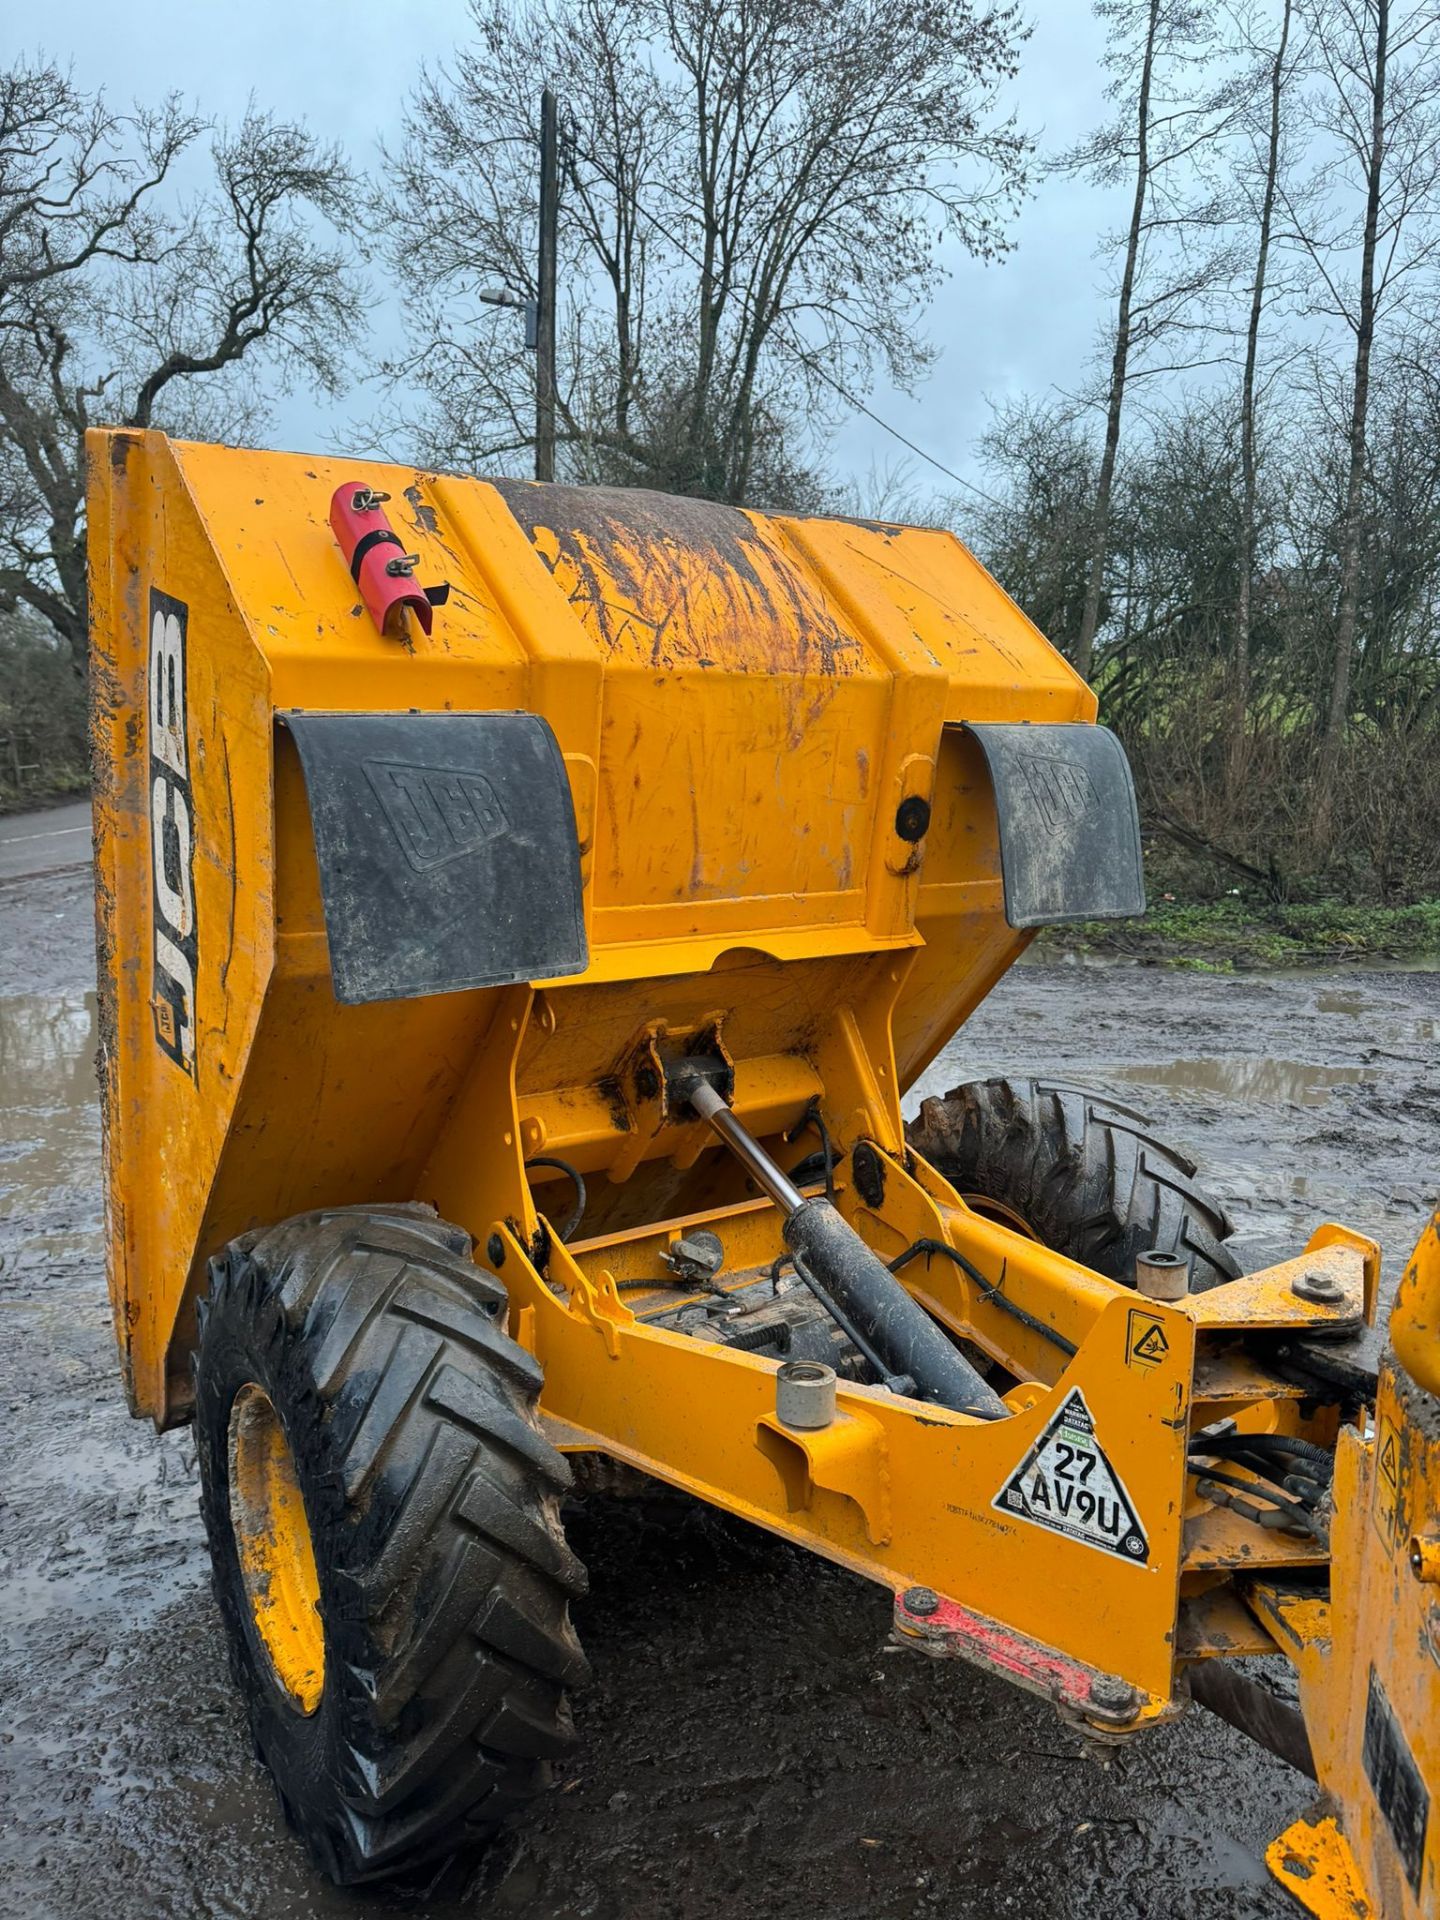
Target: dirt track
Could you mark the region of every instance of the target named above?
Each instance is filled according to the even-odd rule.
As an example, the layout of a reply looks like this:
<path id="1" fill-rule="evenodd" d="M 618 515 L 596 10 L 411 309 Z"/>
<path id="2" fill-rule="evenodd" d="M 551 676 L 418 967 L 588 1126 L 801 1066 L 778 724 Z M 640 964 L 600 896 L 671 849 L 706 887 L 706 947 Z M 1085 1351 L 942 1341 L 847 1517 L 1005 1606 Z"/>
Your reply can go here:
<path id="1" fill-rule="evenodd" d="M 578 1621 L 596 1676 L 576 1707 L 583 1745 L 555 1795 L 469 1879 L 409 1905 L 341 1897 L 311 1876 L 250 1756 L 208 1593 L 189 1440 L 131 1423 L 121 1403 L 104 1291 L 93 1079 L 89 873 L 75 869 L 0 888 L 0 1399 L 5 1429 L 0 1487 L 0 1804 L 0 1914 L 34 1920 L 283 1915 L 528 1915 L 533 1920 L 638 1920 L 671 1915 L 820 1920 L 920 1915 L 1282 1916 L 1293 1911 L 1265 1877 L 1266 1839 L 1307 1803 L 1306 1783 L 1200 1713 L 1102 1769 L 1080 1753 L 1046 1708 L 976 1673 L 887 1650 L 888 1601 L 880 1591 L 698 1508 L 591 1502 L 571 1532 L 593 1580 Z M 1199 1157 L 1240 1223 L 1235 1247 L 1250 1265 L 1291 1252 L 1322 1217 L 1338 1217 L 1382 1239 L 1392 1282 L 1440 1179 L 1440 974 L 1241 976 L 1023 968 L 1002 985 L 921 1091 L 1002 1068 L 1088 1078 L 1147 1108 Z"/>

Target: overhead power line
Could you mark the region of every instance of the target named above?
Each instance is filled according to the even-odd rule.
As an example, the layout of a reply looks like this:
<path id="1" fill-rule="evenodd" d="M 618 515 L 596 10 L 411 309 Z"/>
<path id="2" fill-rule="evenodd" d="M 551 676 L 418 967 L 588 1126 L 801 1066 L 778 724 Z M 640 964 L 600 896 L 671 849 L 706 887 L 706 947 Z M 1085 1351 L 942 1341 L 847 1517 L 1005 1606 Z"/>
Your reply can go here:
<path id="1" fill-rule="evenodd" d="M 800 354 L 806 365 L 846 400 L 848 404 L 863 414 L 910 451 L 960 486 L 993 507 L 1000 508 L 1002 504 L 988 493 L 957 473 L 886 420 L 865 402 L 852 393 L 837 379 L 809 355 Z"/>
<path id="2" fill-rule="evenodd" d="M 908 450 L 959 486 L 991 506 L 1000 509 L 1002 502 L 960 475 L 885 419 L 869 405 L 854 394 L 812 355 L 799 351 L 798 356 L 808 369 L 833 389 L 852 407 L 869 419 Z M 703 266 L 697 256 L 646 207 L 637 199 L 634 203 L 636 210 L 684 257 L 697 267 Z M 742 289 L 735 291 L 747 321 L 755 317 L 754 309 Z"/>

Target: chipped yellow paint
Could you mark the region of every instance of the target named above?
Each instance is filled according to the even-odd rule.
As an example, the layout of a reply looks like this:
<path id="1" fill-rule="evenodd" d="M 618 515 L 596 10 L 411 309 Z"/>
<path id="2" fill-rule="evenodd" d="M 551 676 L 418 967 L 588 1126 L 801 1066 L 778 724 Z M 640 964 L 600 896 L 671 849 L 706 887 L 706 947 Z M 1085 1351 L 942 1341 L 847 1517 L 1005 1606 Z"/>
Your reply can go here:
<path id="1" fill-rule="evenodd" d="M 239 1391 L 232 1406 L 229 1430 L 229 1495 L 230 1517 L 244 1587 L 254 1626 L 279 1687 L 296 1710 L 308 1716 L 318 1709 L 324 1686 L 324 1637 L 319 1605 L 319 1584 L 314 1550 L 294 1460 L 274 1405 L 259 1384 L 249 1383 Z"/>
<path id="2" fill-rule="evenodd" d="M 1401 1280 L 1391 1321 L 1391 1334 L 1398 1359 L 1418 1385 L 1430 1394 L 1440 1396 L 1440 1212 L 1436 1213 L 1420 1240 Z"/>
<path id="3" fill-rule="evenodd" d="M 518 1064 L 521 1102 L 585 1108 L 648 1017 L 656 979 L 692 983 L 724 968 L 736 1054 L 796 1053 L 817 1008 L 874 1004 L 894 1032 L 876 1127 L 898 1136 L 898 1095 L 1028 942 L 1004 923 L 993 798 L 981 756 L 960 721 L 1093 719 L 1095 697 L 950 534 L 781 518 L 640 494 L 490 484 L 391 466 L 175 443 L 154 432 L 92 435 L 90 510 L 98 896 L 112 1296 L 135 1409 L 164 1423 L 187 1417 L 194 1300 L 208 1256 L 243 1228 L 323 1203 L 409 1197 L 457 1088 L 493 1029 L 497 991 L 342 1009 L 333 1000 L 303 778 L 276 712 L 528 709 L 545 715 L 563 752 L 580 830 L 590 964 L 583 978 L 546 988 L 554 1023 Z M 155 1045 L 168 1009 L 152 992 L 151 782 L 147 690 L 153 590 L 188 608 L 187 715 L 198 958 L 193 1078 Z M 448 580 L 452 593 L 429 638 L 384 639 L 366 616 L 328 523 L 332 491 L 353 479 L 380 489 L 423 581 Z M 534 1221 L 515 1142 L 494 1160 L 486 1211 Z M 923 855 L 894 830 L 899 801 L 918 792 L 934 809 Z M 625 1198 L 666 1177 L 650 1141 Z M 280 1112 L 305 1115 L 302 1129 L 272 1124 Z"/>

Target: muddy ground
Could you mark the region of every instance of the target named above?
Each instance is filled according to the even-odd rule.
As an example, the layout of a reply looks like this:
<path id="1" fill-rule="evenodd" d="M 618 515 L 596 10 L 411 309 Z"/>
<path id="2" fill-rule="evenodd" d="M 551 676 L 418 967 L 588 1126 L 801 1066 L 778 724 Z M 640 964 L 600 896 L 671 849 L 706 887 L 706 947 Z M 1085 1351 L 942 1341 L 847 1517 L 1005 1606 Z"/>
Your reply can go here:
<path id="1" fill-rule="evenodd" d="M 0 1694 L 0 1914 L 34 1920 L 330 1915 L 527 1915 L 532 1920 L 639 1920 L 672 1915 L 821 1920 L 899 1916 L 1279 1916 L 1291 1911 L 1262 1868 L 1264 1842 L 1307 1803 L 1306 1783 L 1200 1712 L 1101 1769 L 1041 1705 L 961 1665 L 941 1666 L 887 1648 L 888 1601 L 882 1592 L 703 1509 L 592 1502 L 572 1523 L 593 1587 L 577 1618 L 596 1676 L 576 1705 L 582 1748 L 536 1816 L 469 1876 L 412 1903 L 341 1897 L 310 1873 L 249 1753 L 208 1593 L 190 1441 L 130 1422 L 121 1403 L 103 1283 L 87 871 L 75 868 L 0 887 Z M 1089 1078 L 1147 1108 L 1201 1159 L 1238 1222 L 1237 1249 L 1252 1264 L 1284 1255 L 1327 1215 L 1381 1238 L 1391 1282 L 1416 1238 L 1440 1171 L 1440 974 L 1344 974 L 1218 978 L 1139 969 L 1025 967 L 1006 980 L 926 1082 L 926 1092 L 1002 1068 Z"/>

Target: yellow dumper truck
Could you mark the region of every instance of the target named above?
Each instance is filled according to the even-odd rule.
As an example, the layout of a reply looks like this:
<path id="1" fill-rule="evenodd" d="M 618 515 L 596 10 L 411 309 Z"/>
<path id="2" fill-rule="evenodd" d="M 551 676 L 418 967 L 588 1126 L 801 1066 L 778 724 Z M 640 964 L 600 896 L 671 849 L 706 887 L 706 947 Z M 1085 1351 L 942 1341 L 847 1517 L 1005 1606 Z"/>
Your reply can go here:
<path id="1" fill-rule="evenodd" d="M 1089 690 L 960 544 L 943 532 L 199 445 L 125 429 L 92 435 L 90 515 L 98 896 L 110 1288 L 129 1404 L 162 1427 L 194 1422 L 217 1601 L 260 1756 L 316 1862 L 341 1883 L 402 1878 L 493 1833 L 571 1745 L 570 1695 L 587 1671 L 567 1610 L 586 1578 L 561 1525 L 575 1458 L 598 1455 L 704 1499 L 884 1585 L 904 1644 L 1002 1673 L 1101 1743 L 1149 1738 L 1202 1701 L 1316 1776 L 1316 1808 L 1274 1843 L 1271 1868 L 1314 1915 L 1434 1915 L 1440 1860 L 1440 1220 L 1425 1231 L 1380 1344 L 1373 1341 L 1379 1250 L 1338 1224 L 1267 1271 L 1241 1275 L 1194 1167 L 1128 1110 L 1076 1089 L 999 1079 L 963 1087 L 903 1123 L 901 1098 L 1043 925 L 1142 910 L 1138 821 L 1128 767 Z M 1298 1711 L 1247 1677 L 1246 1661 L 1279 1650 L 1298 1673 Z"/>

